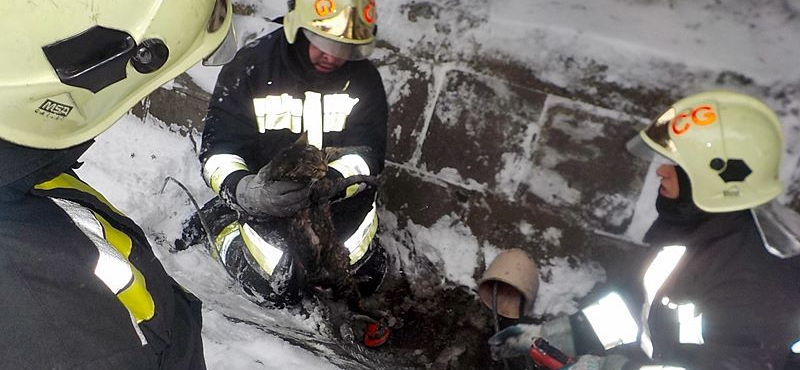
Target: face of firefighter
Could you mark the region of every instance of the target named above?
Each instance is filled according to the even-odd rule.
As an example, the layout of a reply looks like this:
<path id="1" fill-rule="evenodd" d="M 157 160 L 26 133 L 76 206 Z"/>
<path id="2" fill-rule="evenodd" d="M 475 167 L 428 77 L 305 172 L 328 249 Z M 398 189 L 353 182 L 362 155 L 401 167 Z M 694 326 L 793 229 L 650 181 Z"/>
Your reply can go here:
<path id="1" fill-rule="evenodd" d="M 661 178 L 659 193 L 662 196 L 669 199 L 677 199 L 680 192 L 677 171 L 674 165 L 664 164 L 657 168 L 656 174 Z"/>
<path id="2" fill-rule="evenodd" d="M 311 63 L 317 72 L 326 73 L 334 72 L 347 62 L 347 60 L 333 56 L 324 52 L 318 48 L 313 43 L 309 43 L 309 58 Z"/>

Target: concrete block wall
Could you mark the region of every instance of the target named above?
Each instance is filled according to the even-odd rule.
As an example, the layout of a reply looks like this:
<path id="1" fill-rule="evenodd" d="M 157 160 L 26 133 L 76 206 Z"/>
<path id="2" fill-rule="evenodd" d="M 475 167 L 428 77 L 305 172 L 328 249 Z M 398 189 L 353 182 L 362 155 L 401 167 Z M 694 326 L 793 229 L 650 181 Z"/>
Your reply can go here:
<path id="1" fill-rule="evenodd" d="M 381 69 L 393 70 L 395 75 L 415 76 L 401 82 L 411 90 L 407 98 L 392 104 L 390 115 L 388 161 L 383 200 L 386 209 L 398 215 L 399 220 L 430 226 L 442 217 L 453 215 L 470 228 L 478 240 L 500 248 L 523 247 L 538 257 L 587 255 L 598 242 L 594 229 L 615 234 L 623 234 L 633 215 L 632 208 L 639 194 L 648 164 L 636 160 L 624 151 L 624 141 L 634 136 L 643 119 L 623 112 L 614 111 L 545 91 L 534 79 L 509 81 L 503 74 L 462 67 L 433 67 L 434 63 L 397 63 L 387 57 Z M 412 69 L 400 73 L 397 68 Z"/>
<path id="2" fill-rule="evenodd" d="M 522 247 L 541 260 L 558 256 L 593 259 L 607 265 L 624 264 L 626 252 L 637 247 L 599 234 L 622 235 L 629 226 L 648 166 L 625 152 L 624 143 L 663 108 L 692 88 L 725 87 L 756 92 L 780 104 L 782 115 L 800 116 L 800 88 L 784 87 L 778 90 L 756 85 L 746 77 L 730 71 L 691 71 L 678 64 L 663 62 L 659 66 L 672 72 L 681 84 L 656 86 L 645 80 L 638 86 L 622 85 L 604 78 L 608 67 L 587 59 L 567 58 L 557 61 L 575 77 L 566 84 L 547 82 L 538 75 L 537 66 L 523 65 L 511 56 L 464 53 L 445 43 L 410 49 L 381 40 L 374 59 L 384 77 L 390 108 L 387 166 L 380 204 L 398 217 L 400 228 L 410 222 L 427 227 L 450 215 L 469 227 L 479 242 L 501 248 Z M 132 111 L 137 115 L 151 114 L 165 122 L 181 125 L 183 133 L 202 129 L 202 120 L 209 96 L 184 74 L 172 90 L 159 89 Z M 429 27 L 422 19 L 437 21 L 437 17 L 457 18 L 461 21 L 436 23 L 437 32 L 459 34 L 450 25 L 469 28 L 487 21 L 463 10 L 467 7 L 445 7 L 430 1 L 413 1 L 402 7 L 407 27 Z M 791 184 L 787 202 L 800 208 L 800 188 Z M 794 128 L 787 140 L 800 137 L 800 129 Z M 238 12 L 252 12 L 251 8 L 239 8 Z"/>

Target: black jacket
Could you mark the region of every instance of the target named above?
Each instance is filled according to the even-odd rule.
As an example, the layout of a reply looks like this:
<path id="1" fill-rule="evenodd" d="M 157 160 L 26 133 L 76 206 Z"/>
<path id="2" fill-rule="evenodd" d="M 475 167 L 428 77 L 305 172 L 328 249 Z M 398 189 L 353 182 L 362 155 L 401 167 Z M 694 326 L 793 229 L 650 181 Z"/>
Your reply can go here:
<path id="1" fill-rule="evenodd" d="M 142 231 L 133 222 L 107 203 L 105 199 L 79 180 L 69 168 L 90 144 L 85 144 L 70 149 L 50 151 L 24 148 L 0 140 L 0 260 L 0 309 L 3 313 L 0 323 L 0 369 L 203 369 L 199 302 L 183 290 L 170 278 L 154 255 Z M 101 253 L 99 248 L 78 225 L 63 204 L 73 205 L 75 209 L 107 222 L 103 227 L 104 232 L 119 231 L 114 240 L 130 241 L 125 251 L 131 270 L 140 272 L 146 285 L 145 299 L 119 298 L 95 273 Z M 132 321 L 132 315 L 123 300 L 132 307 L 142 307 L 153 314 L 140 323 L 138 333 Z"/>
<path id="2" fill-rule="evenodd" d="M 204 176 L 208 175 L 206 165 L 209 158 L 221 154 L 232 154 L 241 158 L 249 169 L 228 174 L 217 191 L 222 195 L 233 193 L 238 182 L 244 175 L 256 172 L 270 161 L 277 151 L 295 141 L 302 131 L 309 130 L 307 118 L 301 118 L 302 126 L 296 126 L 292 129 L 278 129 L 269 118 L 265 128 L 260 132 L 253 99 L 282 96 L 307 103 L 307 92 L 322 94 L 322 110 L 327 114 L 330 107 L 325 104 L 325 96 L 338 95 L 357 102 L 347 116 L 343 128 L 332 128 L 326 121 L 322 147 L 365 147 L 358 154 L 368 166 L 370 174 L 377 175 L 383 170 L 386 144 L 388 106 L 381 78 L 376 68 L 367 60 L 348 62 L 335 72 L 324 74 L 315 72 L 308 59 L 308 41 L 299 33 L 295 44 L 288 44 L 281 28 L 254 41 L 239 51 L 235 59 L 222 68 L 206 116 L 200 160 L 204 167 Z M 333 209 L 335 220 L 344 218 L 350 222 L 337 222 L 337 228 L 354 229 L 371 207 L 375 192 L 366 191 L 335 205 Z"/>
<path id="3" fill-rule="evenodd" d="M 734 369 L 748 370 L 759 369 L 783 369 L 790 351 L 789 347 L 800 338 L 800 258 L 781 259 L 770 254 L 764 247 L 750 210 L 717 214 L 705 213 L 694 207 L 690 199 L 674 201 L 659 197 L 657 205 L 659 217 L 647 234 L 645 240 L 655 246 L 681 245 L 686 247 L 686 253 L 658 293 L 650 312 L 649 322 L 655 350 L 654 360 L 685 365 L 689 369 L 699 370 Z M 673 303 L 691 302 L 702 315 L 704 344 L 679 344 L 674 310 L 660 303 L 665 296 Z"/>

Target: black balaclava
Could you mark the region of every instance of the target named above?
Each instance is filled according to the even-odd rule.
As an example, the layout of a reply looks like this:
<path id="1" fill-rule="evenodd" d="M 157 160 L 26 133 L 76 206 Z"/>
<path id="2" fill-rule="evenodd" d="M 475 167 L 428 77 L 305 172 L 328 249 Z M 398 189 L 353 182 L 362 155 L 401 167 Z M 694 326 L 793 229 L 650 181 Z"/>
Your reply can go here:
<path id="1" fill-rule="evenodd" d="M 679 187 L 679 196 L 675 199 L 669 199 L 659 194 L 655 204 L 659 215 L 644 236 L 643 241 L 654 246 L 659 246 L 672 244 L 679 245 L 687 245 L 688 239 L 707 220 L 711 218 L 712 214 L 703 211 L 696 206 L 692 199 L 691 183 L 684 170 L 679 166 L 675 165 Z"/>
<path id="2" fill-rule="evenodd" d="M 670 199 L 663 196 L 659 193 L 656 203 L 656 208 L 660 217 L 664 217 L 667 221 L 678 224 L 687 223 L 694 223 L 708 218 L 709 214 L 697 207 L 693 201 L 691 183 L 685 171 L 679 166 L 675 166 L 679 188 L 679 194 L 677 199 Z"/>

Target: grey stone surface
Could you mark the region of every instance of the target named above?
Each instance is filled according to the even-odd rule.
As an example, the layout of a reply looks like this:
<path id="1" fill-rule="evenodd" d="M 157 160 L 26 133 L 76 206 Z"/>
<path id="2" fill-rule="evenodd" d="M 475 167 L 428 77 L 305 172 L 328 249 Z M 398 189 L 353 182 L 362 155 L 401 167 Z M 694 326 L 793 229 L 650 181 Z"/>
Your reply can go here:
<path id="1" fill-rule="evenodd" d="M 540 135 L 534 153 L 534 176 L 555 176 L 564 179 L 563 185 L 575 191 L 577 201 L 560 204 L 577 214 L 590 225 L 618 234 L 624 233 L 633 215 L 633 208 L 640 191 L 649 163 L 636 158 L 626 152 L 625 142 L 636 134 L 640 125 L 638 121 L 615 112 L 606 112 L 590 105 L 563 100 L 548 107 Z"/>
<path id="2" fill-rule="evenodd" d="M 435 109 L 423 145 L 420 166 L 433 173 L 439 173 L 444 169 L 456 169 L 462 177 L 474 180 L 491 188 L 495 186 L 495 174 L 503 166 L 502 159 L 503 154 L 524 151 L 523 145 L 528 126 L 538 121 L 546 95 L 535 91 L 517 87 L 504 81 L 458 70 L 450 70 L 445 76 L 444 87 L 436 98 Z"/>
<path id="3" fill-rule="evenodd" d="M 431 64 L 416 62 L 409 57 L 396 52 L 390 52 L 387 57 L 376 62 L 383 76 L 395 76 L 394 83 L 386 85 L 387 95 L 390 104 L 387 145 L 387 160 L 398 163 L 405 163 L 410 161 L 416 150 L 424 127 L 426 118 L 425 113 L 428 105 L 433 84 L 432 69 Z"/>

